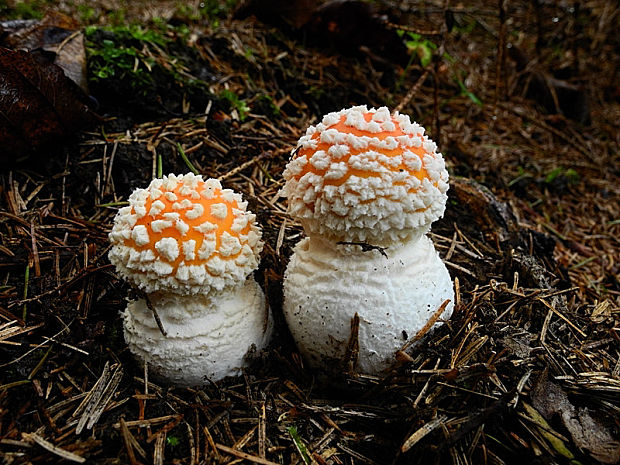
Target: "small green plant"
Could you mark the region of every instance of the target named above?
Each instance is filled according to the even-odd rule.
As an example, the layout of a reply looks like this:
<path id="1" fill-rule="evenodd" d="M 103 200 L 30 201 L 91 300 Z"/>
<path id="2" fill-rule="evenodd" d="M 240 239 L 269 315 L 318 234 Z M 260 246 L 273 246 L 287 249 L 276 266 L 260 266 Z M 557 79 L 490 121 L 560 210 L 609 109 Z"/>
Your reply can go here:
<path id="1" fill-rule="evenodd" d="M 152 69 L 155 64 L 155 60 L 144 52 L 144 46 L 154 46 L 165 48 L 170 39 L 155 31 L 143 29 L 139 26 L 123 26 L 101 29 L 95 26 L 90 26 L 86 28 L 87 47 L 90 78 L 95 82 L 111 78 L 128 79 L 131 83 L 131 87 L 142 93 L 153 86 L 153 78 L 151 74 Z M 95 37 L 104 37 L 95 43 Z"/>
<path id="2" fill-rule="evenodd" d="M 280 108 L 276 104 L 271 96 L 266 94 L 259 94 L 254 100 L 252 104 L 255 110 L 268 116 L 280 116 Z"/>
<path id="3" fill-rule="evenodd" d="M 7 19 L 41 19 L 44 15 L 44 9 L 47 3 L 46 1 L 40 0 L 33 1 L 22 1 L 15 3 L 12 9 L 5 3 L 0 5 L 2 6 L 1 10 L 4 14 L 5 4 L 8 11 Z"/>
<path id="4" fill-rule="evenodd" d="M 90 54 L 92 77 L 96 80 L 102 80 L 114 77 L 122 78 L 126 75 L 131 75 L 132 82 L 134 87 L 140 87 L 149 83 L 150 79 L 145 70 L 150 68 L 153 63 L 151 58 L 147 57 L 141 57 L 138 51 L 132 48 L 119 47 L 113 40 L 107 39 L 103 39 L 101 49 L 91 49 Z"/>
<path id="5" fill-rule="evenodd" d="M 580 177 L 578 173 L 574 169 L 570 168 L 566 169 L 561 166 L 552 170 L 546 175 L 545 179 L 545 183 L 549 184 L 553 183 L 556 179 L 563 178 L 567 181 L 569 185 L 579 184 Z"/>
<path id="6" fill-rule="evenodd" d="M 518 172 L 517 176 L 514 178 L 509 182 L 508 183 L 508 187 L 511 187 L 516 184 L 525 179 L 532 178 L 533 178 L 532 174 L 530 173 L 521 166 L 517 167 Z"/>
<path id="7" fill-rule="evenodd" d="M 88 26 L 85 30 L 88 61 L 88 78 L 96 94 L 103 94 L 108 102 L 132 102 L 130 106 L 132 110 L 138 112 L 145 108 L 151 111 L 190 111 L 181 102 L 186 102 L 200 106 L 207 104 L 202 101 L 209 99 L 208 83 L 192 75 L 192 68 L 200 58 L 191 47 L 188 47 L 179 29 L 155 18 L 147 27 L 136 25 L 128 25 L 106 27 Z M 245 116 L 244 109 L 240 106 L 240 112 Z"/>
<path id="8" fill-rule="evenodd" d="M 196 21 L 200 19 L 200 13 L 195 7 L 184 2 L 177 2 L 175 8 L 175 16 L 181 19 L 191 21 Z"/>
<path id="9" fill-rule="evenodd" d="M 311 465 L 312 461 L 309 454 L 307 449 L 300 436 L 295 426 L 288 427 L 288 431 L 295 445 L 295 446 L 303 461 L 307 465 Z"/>
<path id="10" fill-rule="evenodd" d="M 162 47 L 166 47 L 171 40 L 158 31 L 150 29 L 145 29 L 138 25 L 132 25 L 128 27 L 124 26 L 116 27 L 116 32 L 122 34 L 126 35 L 137 41 L 150 43 Z"/>
<path id="11" fill-rule="evenodd" d="M 482 101 L 472 92 L 468 89 L 462 79 L 457 77 L 455 79 L 461 91 L 460 95 L 465 96 L 470 99 L 473 103 L 479 106 L 482 106 Z"/>
<path id="12" fill-rule="evenodd" d="M 200 2 L 199 7 L 200 15 L 212 22 L 216 27 L 219 23 L 219 20 L 225 18 L 236 6 L 238 2 L 237 0 L 205 0 Z"/>
<path id="13" fill-rule="evenodd" d="M 396 32 L 403 40 L 407 48 L 410 52 L 409 62 L 401 74 L 396 84 L 396 88 L 399 89 L 402 85 L 408 73 L 411 66 L 417 58 L 421 66 L 426 67 L 432 62 L 434 52 L 437 48 L 436 44 L 428 39 L 424 38 L 419 34 L 398 29 Z"/>
<path id="14" fill-rule="evenodd" d="M 178 437 L 174 436 L 167 436 L 166 439 L 166 444 L 171 447 L 175 447 L 179 445 L 180 443 L 180 441 Z"/>
<path id="15" fill-rule="evenodd" d="M 77 4 L 77 10 L 81 23 L 89 23 L 96 19 L 97 14 L 95 8 L 87 4 Z"/>
<path id="16" fill-rule="evenodd" d="M 477 24 L 477 23 L 476 19 L 471 18 L 463 25 L 455 24 L 454 29 L 455 31 L 459 32 L 464 35 L 472 33 L 475 28 Z"/>
<path id="17" fill-rule="evenodd" d="M 239 120 L 244 121 L 251 109 L 245 101 L 240 99 L 233 91 L 227 89 L 221 92 L 220 97 L 227 100 L 230 104 L 232 108 L 236 109 L 239 115 Z"/>
<path id="18" fill-rule="evenodd" d="M 436 44 L 430 40 L 422 37 L 420 34 L 402 30 L 397 30 L 398 37 L 404 38 L 406 47 L 413 53 L 412 57 L 417 56 L 421 65 L 424 67 L 428 66 L 432 60 L 433 52 L 438 48 Z"/>
<path id="19" fill-rule="evenodd" d="M 127 22 L 125 14 L 125 10 L 122 8 L 118 8 L 120 9 L 115 9 L 110 12 L 107 19 L 108 19 L 109 23 L 116 26 L 120 26 L 126 23 Z"/>

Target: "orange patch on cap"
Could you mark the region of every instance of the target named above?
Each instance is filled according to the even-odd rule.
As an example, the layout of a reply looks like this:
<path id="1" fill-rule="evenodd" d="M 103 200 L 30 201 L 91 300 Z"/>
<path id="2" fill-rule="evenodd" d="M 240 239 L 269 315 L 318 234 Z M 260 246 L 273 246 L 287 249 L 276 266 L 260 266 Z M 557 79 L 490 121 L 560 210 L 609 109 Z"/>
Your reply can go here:
<path id="1" fill-rule="evenodd" d="M 206 199 L 201 196 L 199 199 L 194 199 L 189 195 L 181 195 L 180 190 L 184 187 L 180 184 L 173 190 L 169 191 L 178 198 L 174 201 L 167 198 L 165 194 L 157 199 L 148 198 L 145 206 L 147 214 L 137 220 L 135 227 L 139 225 L 145 226 L 150 239 L 148 244 L 140 246 L 132 239 L 125 240 L 123 244 L 140 252 L 150 248 L 162 260 L 168 262 L 173 268 L 173 275 L 183 261 L 185 265 L 203 265 L 217 255 L 224 260 L 233 260 L 239 256 L 240 251 L 230 256 L 222 256 L 219 252 L 222 234 L 226 232 L 232 236 L 237 237 L 248 234 L 250 230 L 250 224 L 236 232 L 231 229 L 235 216 L 232 209 L 240 209 L 236 200 L 227 201 L 223 198 L 221 189 L 214 189 L 212 198 Z M 213 224 L 215 236 L 215 250 L 206 258 L 199 258 L 197 254 L 205 239 L 205 234 L 196 229 L 206 222 Z M 163 238 L 172 238 L 176 240 L 179 246 L 179 255 L 174 261 L 170 261 L 156 251 L 155 244 Z M 191 240 L 195 240 L 195 259 L 191 260 L 186 259 L 183 250 L 183 243 Z M 176 220 L 167 220 L 164 215 L 168 213 L 179 213 L 179 220 L 189 226 L 185 234 L 176 226 Z M 224 218 L 212 215 L 211 205 L 224 205 L 226 213 Z M 151 209 L 155 201 L 161 201 L 165 206 L 158 215 L 152 216 L 148 213 Z M 188 218 L 187 213 L 196 205 L 200 205 L 203 210 L 202 214 L 194 218 Z M 163 229 L 153 229 L 154 221 L 170 221 L 172 225 Z M 192 203 L 192 207 L 180 209 L 174 209 L 173 204 L 180 204 L 187 199 Z M 195 189 L 199 193 L 205 189 L 205 184 L 202 180 Z M 131 213 L 135 213 L 133 206 Z"/>
<path id="2" fill-rule="evenodd" d="M 342 134 L 351 134 L 358 137 L 366 136 L 384 141 L 389 137 L 405 137 L 413 138 L 417 136 L 404 133 L 400 127 L 397 120 L 392 118 L 396 130 L 390 131 L 373 132 L 366 130 L 361 130 L 356 127 L 346 123 L 346 116 L 342 115 L 337 123 L 329 126 L 325 130 L 335 129 Z M 343 184 L 353 175 L 361 178 L 380 177 L 380 173 L 372 170 L 364 170 L 348 167 L 347 173 L 338 179 L 324 179 L 324 185 L 330 185 L 339 186 Z M 427 153 L 422 146 L 416 147 L 399 145 L 394 149 L 372 147 L 372 149 L 390 158 L 403 155 L 405 151 L 409 151 L 421 158 Z M 323 131 L 318 131 L 311 136 L 311 140 L 318 140 L 316 148 L 302 148 L 296 152 L 292 159 L 304 156 L 309 160 L 316 152 L 323 151 L 327 153 L 332 144 L 319 141 Z M 379 162 L 381 166 L 392 172 L 400 172 L 405 171 L 420 180 L 428 178 L 428 172 L 423 168 L 416 171 L 409 168 L 403 162 L 395 166 Z M 308 162 L 301 171 L 293 177 L 299 179 L 309 172 L 324 177 L 329 168 L 319 169 Z M 348 143 L 343 143 L 349 146 L 349 152 L 333 161 L 348 163 L 351 157 L 368 151 L 368 149 L 356 149 Z M 364 114 L 364 119 L 368 122 L 372 121 L 373 113 L 368 112 Z"/>

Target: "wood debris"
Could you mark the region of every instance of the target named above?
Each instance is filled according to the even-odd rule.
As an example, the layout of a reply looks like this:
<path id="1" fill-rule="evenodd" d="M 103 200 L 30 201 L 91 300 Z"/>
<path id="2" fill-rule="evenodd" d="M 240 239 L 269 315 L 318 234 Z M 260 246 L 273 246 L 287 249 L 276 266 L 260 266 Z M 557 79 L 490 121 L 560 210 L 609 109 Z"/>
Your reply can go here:
<path id="1" fill-rule="evenodd" d="M 161 77 L 158 88 L 113 100 L 128 82 L 112 77 L 114 91 L 100 101 L 105 119 L 98 129 L 79 135 L 79 142 L 51 148 L 45 157 L 0 167 L 0 452 L 15 463 L 45 464 L 58 462 L 198 465 L 203 463 L 330 464 L 513 463 L 516 458 L 546 462 L 610 463 L 615 457 L 613 447 L 620 437 L 620 208 L 617 92 L 614 79 L 618 62 L 617 7 L 608 0 L 594 0 L 575 9 L 544 2 L 505 2 L 501 19 L 499 6 L 477 1 L 468 6 L 433 1 L 414 10 L 407 2 L 372 2 L 378 8 L 388 8 L 390 29 L 404 23 L 401 38 L 413 58 L 406 69 L 366 49 L 335 50 L 311 43 L 249 17 L 238 21 L 187 4 L 187 10 L 162 2 L 91 3 L 100 18 L 116 7 L 142 26 L 137 36 L 159 30 L 161 42 L 131 40 L 124 49 L 140 55 L 130 66 Z M 434 224 L 431 237 L 455 281 L 454 315 L 441 326 L 411 333 L 391 369 L 378 377 L 355 372 L 360 333 L 367 330 L 362 314 L 353 320 L 341 377 L 327 382 L 309 370 L 288 337 L 281 313 L 282 281 L 292 250 L 303 234 L 301 226 L 287 218 L 281 173 L 305 128 L 327 112 L 354 104 L 398 106 L 425 127 L 444 155 L 452 178 L 445 218 Z M 161 385 L 154 374 L 133 360 L 123 340 L 122 313 L 135 292 L 118 277 L 107 258 L 111 220 L 135 187 L 144 187 L 157 173 L 182 173 L 193 169 L 242 193 L 263 228 L 265 246 L 256 279 L 264 289 L 280 336 L 241 377 L 190 389 Z M 542 66 L 572 76 L 560 79 L 585 90 L 592 124 L 576 122 L 567 115 L 546 112 L 531 96 L 535 74 Z M 514 46 L 536 57 L 529 67 L 517 72 Z M 121 31 L 98 31 L 89 41 L 120 41 Z M 183 85 L 158 75 L 157 68 L 175 69 Z M 552 392 L 572 417 L 548 409 Z M 66 2 L 57 7 L 77 18 L 77 8 Z M 588 424 L 606 440 L 597 442 L 587 435 Z M 431 57 L 428 66 L 419 62 L 426 46 Z M 543 373 L 550 388 L 537 392 Z M 192 94 L 190 82 L 200 82 L 200 91 Z M 559 109 L 565 108 L 565 97 L 556 94 Z M 99 99 L 104 86 L 90 89 Z"/>

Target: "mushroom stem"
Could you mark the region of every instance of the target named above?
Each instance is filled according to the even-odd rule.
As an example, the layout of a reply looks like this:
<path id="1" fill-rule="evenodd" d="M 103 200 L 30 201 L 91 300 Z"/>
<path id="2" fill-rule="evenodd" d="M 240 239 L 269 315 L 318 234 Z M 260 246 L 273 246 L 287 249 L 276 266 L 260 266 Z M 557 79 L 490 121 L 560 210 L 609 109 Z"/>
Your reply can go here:
<path id="1" fill-rule="evenodd" d="M 429 238 L 424 236 L 418 240 L 393 245 L 385 250 L 387 259 L 376 249 L 365 251 L 360 245 L 341 245 L 316 237 L 305 238 L 296 246 L 286 271 L 284 283 L 284 313 L 291 332 L 302 354 L 314 368 L 342 366 L 338 362 L 346 356 L 352 317 L 359 315 L 358 338 L 358 372 L 378 374 L 394 362 L 396 352 L 426 324 L 436 310 L 445 300 L 451 299 L 440 318 L 447 319 L 452 314 L 454 295 L 450 276 Z"/>
<path id="2" fill-rule="evenodd" d="M 124 314 L 124 335 L 130 350 L 138 360 L 143 360 L 149 364 L 149 369 L 156 377 L 180 386 L 191 386 L 204 384 L 206 380 L 218 380 L 228 376 L 238 375 L 252 353 L 259 351 L 267 345 L 272 329 L 272 319 L 265 302 L 264 294 L 254 279 L 250 277 L 245 283 L 227 292 L 210 295 L 185 296 L 152 292 L 147 298 L 129 302 Z M 167 331 L 166 335 L 162 334 L 149 307 L 149 301 L 158 314 Z"/>

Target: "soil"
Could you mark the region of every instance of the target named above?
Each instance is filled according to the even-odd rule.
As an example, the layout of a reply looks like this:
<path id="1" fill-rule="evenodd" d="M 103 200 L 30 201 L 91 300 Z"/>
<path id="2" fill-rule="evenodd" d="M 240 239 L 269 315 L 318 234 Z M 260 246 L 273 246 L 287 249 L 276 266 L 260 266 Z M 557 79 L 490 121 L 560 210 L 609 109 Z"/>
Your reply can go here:
<path id="1" fill-rule="evenodd" d="M 0 456 L 4 463 L 180 464 L 219 463 L 305 464 L 504 463 L 615 463 L 620 460 L 620 395 L 619 170 L 618 6 L 608 0 L 570 6 L 548 2 L 473 3 L 466 7 L 429 1 L 412 7 L 409 2 L 344 2 L 321 7 L 310 1 L 292 2 L 296 23 L 257 10 L 257 2 L 248 2 L 236 11 L 223 2 L 215 14 L 192 4 L 194 16 L 170 2 L 73 2 L 48 5 L 76 18 L 90 5 L 97 15 L 82 19 L 83 26 L 98 26 L 86 46 L 97 50 L 108 40 L 141 52 L 135 67 L 151 66 L 149 84 L 137 89 L 129 74 L 88 81 L 102 121 L 69 140 L 0 168 Z M 286 213 L 286 201 L 278 196 L 285 164 L 307 126 L 326 113 L 356 104 L 397 108 L 421 123 L 442 151 L 452 178 L 446 215 L 434 224 L 430 235 L 454 279 L 457 295 L 454 317 L 431 333 L 406 336 L 420 338 L 382 377 L 346 372 L 327 383 L 304 364 L 284 323 L 281 309 L 283 272 L 303 230 Z M 118 277 L 107 259 L 109 231 L 115 214 L 134 188 L 145 186 L 158 173 L 184 173 L 192 169 L 244 194 L 263 229 L 265 249 L 255 277 L 264 289 L 276 322 L 274 341 L 242 375 L 192 390 L 154 383 L 126 349 L 120 314 L 135 291 Z M 111 12 L 123 10 L 121 26 L 137 22 L 146 30 L 163 31 L 167 46 L 119 38 L 118 19 Z M 433 58 L 424 67 L 417 57 L 426 46 Z M 393 55 L 380 48 L 398 42 Z M 337 47 L 344 31 L 356 31 Z M 278 2 L 269 2 L 269 11 L 277 11 Z M 362 32 L 372 24 L 372 38 Z"/>

